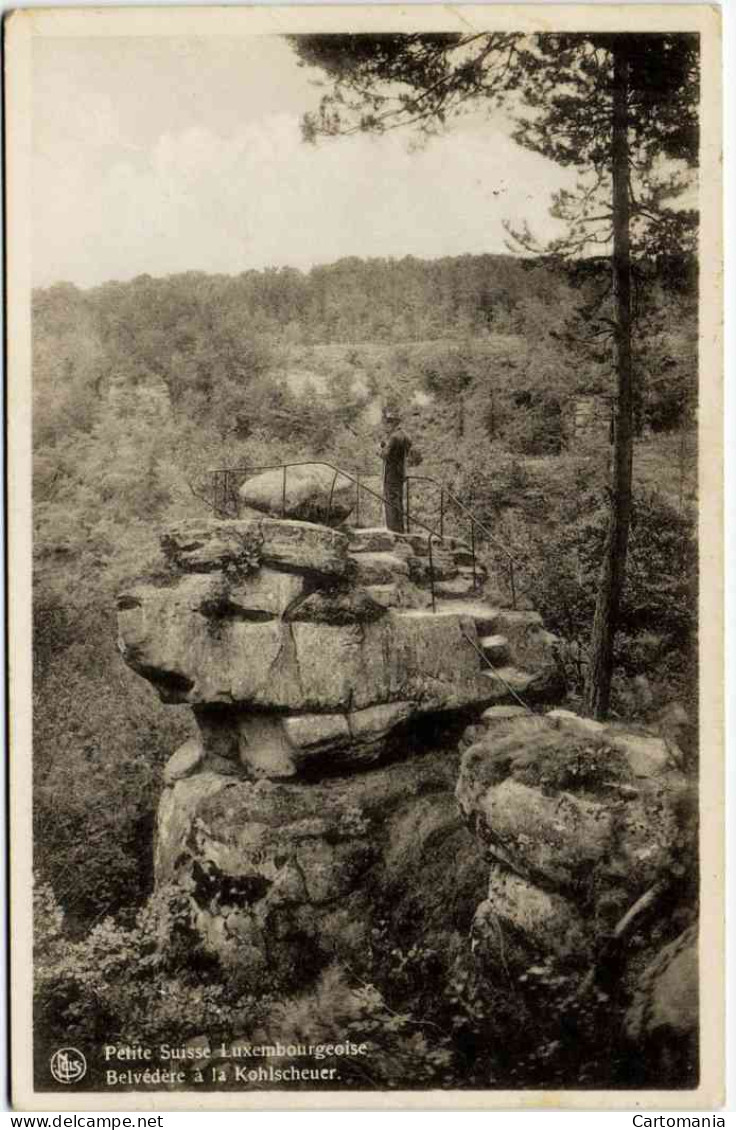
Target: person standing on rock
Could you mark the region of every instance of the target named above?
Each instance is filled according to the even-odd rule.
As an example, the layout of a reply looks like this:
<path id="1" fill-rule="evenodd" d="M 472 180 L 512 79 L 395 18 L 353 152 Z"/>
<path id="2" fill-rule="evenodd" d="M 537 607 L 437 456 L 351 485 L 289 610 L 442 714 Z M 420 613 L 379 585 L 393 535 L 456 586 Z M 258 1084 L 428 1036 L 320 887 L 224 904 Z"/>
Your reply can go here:
<path id="1" fill-rule="evenodd" d="M 401 426 L 401 417 L 397 411 L 384 409 L 383 418 L 387 433 L 380 446 L 381 455 L 384 464 L 383 483 L 383 494 L 385 501 L 385 509 L 386 525 L 388 529 L 397 532 L 404 532 L 404 518 L 403 497 L 406 463 L 411 447 L 411 442 Z"/>

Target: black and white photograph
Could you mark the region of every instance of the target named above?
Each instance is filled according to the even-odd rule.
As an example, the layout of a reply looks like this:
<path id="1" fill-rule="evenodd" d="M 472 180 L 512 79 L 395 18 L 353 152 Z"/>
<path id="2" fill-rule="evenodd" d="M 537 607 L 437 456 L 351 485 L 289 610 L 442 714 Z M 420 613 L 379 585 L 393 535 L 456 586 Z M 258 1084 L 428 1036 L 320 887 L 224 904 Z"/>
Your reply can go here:
<path id="1" fill-rule="evenodd" d="M 19 1109 L 194 1109 L 370 1105 L 535 1106 L 548 1094 L 562 1107 L 717 1107 L 723 1088 L 723 719 L 721 463 L 720 21 L 712 6 L 483 7 L 23 10 L 6 21 L 7 90 L 10 804 L 13 1101 Z"/>

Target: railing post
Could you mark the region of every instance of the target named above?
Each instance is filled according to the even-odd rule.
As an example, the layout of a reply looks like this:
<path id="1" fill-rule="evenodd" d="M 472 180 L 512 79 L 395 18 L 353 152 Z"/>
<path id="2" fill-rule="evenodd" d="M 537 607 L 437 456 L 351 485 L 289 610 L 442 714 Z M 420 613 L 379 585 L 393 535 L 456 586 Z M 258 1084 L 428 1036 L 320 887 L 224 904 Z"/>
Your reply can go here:
<path id="1" fill-rule="evenodd" d="M 287 472 L 287 467 L 285 464 L 283 467 L 282 496 L 282 518 L 285 518 L 286 514 L 286 494 Z"/>
<path id="2" fill-rule="evenodd" d="M 410 501 L 410 479 L 406 477 L 406 532 L 411 533 Z"/>
<path id="3" fill-rule="evenodd" d="M 330 524 L 331 515 L 335 485 L 337 480 L 338 474 L 336 470 L 333 478 L 329 497 L 327 518 L 326 525 L 329 526 Z"/>
<path id="4" fill-rule="evenodd" d="M 356 528 L 360 528 L 360 472 L 357 472 L 356 477 Z"/>
<path id="5" fill-rule="evenodd" d="M 431 532 L 428 536 L 428 547 L 429 565 L 430 583 L 431 595 L 432 613 L 436 612 L 435 585 L 432 548 L 432 535 Z"/>
<path id="6" fill-rule="evenodd" d="M 473 571 L 473 588 L 475 589 L 477 586 L 476 561 L 475 546 L 475 524 L 471 516 L 470 524 L 471 542 L 472 565 Z"/>
<path id="7" fill-rule="evenodd" d="M 515 587 L 514 568 L 513 559 L 510 559 L 510 578 L 512 601 L 512 608 L 516 610 L 516 594 Z"/>
<path id="8" fill-rule="evenodd" d="M 216 516 L 219 518 L 226 516 L 224 513 L 224 472 L 220 470 L 214 471 L 214 507 Z"/>
<path id="9" fill-rule="evenodd" d="M 441 486 L 440 501 L 440 537 L 444 540 L 444 486 Z"/>

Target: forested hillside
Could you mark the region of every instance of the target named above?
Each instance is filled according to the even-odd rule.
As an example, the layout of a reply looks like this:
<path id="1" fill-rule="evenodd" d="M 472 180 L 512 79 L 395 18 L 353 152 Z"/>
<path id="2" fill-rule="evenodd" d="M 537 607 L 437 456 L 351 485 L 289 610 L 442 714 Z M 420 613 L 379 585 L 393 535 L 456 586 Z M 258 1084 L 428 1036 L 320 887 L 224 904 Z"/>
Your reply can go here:
<path id="1" fill-rule="evenodd" d="M 151 885 L 151 829 L 161 766 L 189 725 L 185 711 L 159 705 L 152 690 L 122 664 L 115 648 L 114 594 L 126 577 L 145 572 L 164 521 L 206 512 L 206 469 L 318 458 L 376 474 L 380 411 L 386 403 L 397 404 L 423 461 L 420 473 L 447 481 L 498 534 L 517 558 L 525 599 L 539 607 L 551 627 L 567 637 L 573 694 L 583 669 L 604 525 L 608 446 L 568 443 L 566 423 L 574 394 L 609 392 L 605 280 L 592 263 L 569 270 L 498 255 L 435 260 L 346 260 L 305 273 L 287 267 L 227 277 L 192 273 L 157 279 L 145 276 L 84 291 L 64 282 L 33 294 L 35 588 L 34 615 L 37 864 L 79 934 L 106 914 L 132 915 Z M 653 269 L 638 287 L 639 437 L 635 473 L 639 489 L 615 703 L 619 713 L 642 717 L 673 697 L 696 697 L 689 651 L 693 638 L 696 559 L 692 509 L 695 485 L 696 324 L 694 291 L 686 269 Z"/>

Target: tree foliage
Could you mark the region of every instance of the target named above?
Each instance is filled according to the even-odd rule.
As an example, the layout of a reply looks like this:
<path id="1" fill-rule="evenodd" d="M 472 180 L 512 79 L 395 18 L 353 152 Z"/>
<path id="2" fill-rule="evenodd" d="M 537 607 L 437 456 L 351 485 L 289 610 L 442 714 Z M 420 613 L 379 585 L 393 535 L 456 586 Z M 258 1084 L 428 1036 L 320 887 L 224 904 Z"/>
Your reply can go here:
<path id="1" fill-rule="evenodd" d="M 548 33 L 531 35 L 488 33 L 449 36 L 311 37 L 291 40 L 304 63 L 325 69 L 332 81 L 332 90 L 323 97 L 318 115 L 304 117 L 305 138 L 360 129 L 380 132 L 409 123 L 427 134 L 478 99 L 491 108 L 510 103 L 516 120 L 515 138 L 519 143 L 559 163 L 581 170 L 576 190 L 561 190 L 554 199 L 553 214 L 566 222 L 566 233 L 543 249 L 547 255 L 567 261 L 598 250 L 611 261 L 611 309 L 600 309 L 590 336 L 610 342 L 612 371 L 617 385 L 610 518 L 593 625 L 587 704 L 594 716 L 605 716 L 609 704 L 614 644 L 625 577 L 632 494 L 632 461 L 635 402 L 632 361 L 632 264 L 639 256 L 651 261 L 672 256 L 695 229 L 696 213 L 671 206 L 688 184 L 687 167 L 697 164 L 697 95 L 698 41 L 695 35 Z M 511 234 L 522 251 L 542 252 L 528 226 Z"/>
<path id="2" fill-rule="evenodd" d="M 428 135 L 444 129 L 458 116 L 481 106 L 489 112 L 502 109 L 514 121 L 513 136 L 521 144 L 560 164 L 580 169 L 584 178 L 576 191 L 562 191 L 553 199 L 554 213 L 568 222 L 568 234 L 545 248 L 521 236 L 521 242 L 548 254 L 589 255 L 591 242 L 607 249 L 610 239 L 610 195 L 613 77 L 612 50 L 615 42 L 625 48 L 629 62 L 628 124 L 631 148 L 632 233 L 636 257 L 659 260 L 693 246 L 696 218 L 693 209 L 677 207 L 677 197 L 693 183 L 687 170 L 698 163 L 698 38 L 696 34 L 488 33 L 465 34 L 305 35 L 289 37 L 303 65 L 324 70 L 331 84 L 317 111 L 303 115 L 303 132 L 306 140 L 360 131 L 380 132 L 410 126 Z"/>

